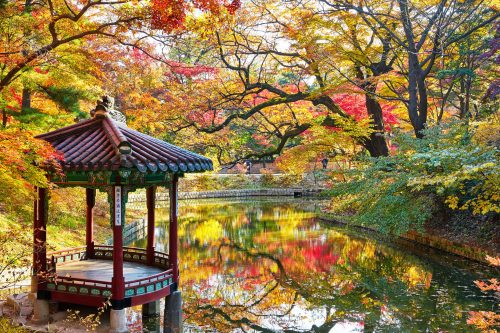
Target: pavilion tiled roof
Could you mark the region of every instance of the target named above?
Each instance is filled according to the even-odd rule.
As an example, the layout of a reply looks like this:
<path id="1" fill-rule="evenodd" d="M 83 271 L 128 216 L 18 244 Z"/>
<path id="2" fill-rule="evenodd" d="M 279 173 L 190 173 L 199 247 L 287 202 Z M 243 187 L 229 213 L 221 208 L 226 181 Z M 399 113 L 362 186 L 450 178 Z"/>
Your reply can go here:
<path id="1" fill-rule="evenodd" d="M 85 171 L 102 170 L 135 169 L 144 173 L 148 171 L 153 172 L 159 171 L 179 173 L 190 172 L 200 172 L 214 169 L 210 159 L 155 138 L 131 129 L 123 122 L 114 120 L 111 113 L 116 111 L 112 110 L 108 111 L 105 104 L 99 104 L 94 111 L 93 118 L 47 133 L 36 137 L 49 142 L 58 152 L 63 154 L 62 168 L 66 171 Z"/>

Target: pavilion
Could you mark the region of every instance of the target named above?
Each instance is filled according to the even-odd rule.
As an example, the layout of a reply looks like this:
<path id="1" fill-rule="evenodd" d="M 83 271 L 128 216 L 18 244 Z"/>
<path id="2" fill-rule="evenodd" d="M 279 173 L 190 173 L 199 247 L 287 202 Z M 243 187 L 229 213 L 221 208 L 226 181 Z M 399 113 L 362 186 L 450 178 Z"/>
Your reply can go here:
<path id="1" fill-rule="evenodd" d="M 47 253 L 46 248 L 46 227 L 48 220 L 49 189 L 35 188 L 37 194 L 34 206 L 34 238 L 32 291 L 36 293 L 35 318 L 40 321 L 49 320 L 48 300 L 99 307 L 109 299 L 111 303 L 111 329 L 115 332 L 126 332 L 125 308 L 153 302 L 170 295 L 177 290 L 179 280 L 178 263 L 177 211 L 177 197 L 178 179 L 185 173 L 213 170 L 212 160 L 128 128 L 123 114 L 113 109 L 112 98 L 105 97 L 91 113 L 92 118 L 36 137 L 50 143 L 64 158 L 59 161 L 62 170 L 48 173 L 49 181 L 61 187 L 84 187 L 86 191 L 86 246 Z M 128 193 L 139 188 L 146 188 L 147 210 L 147 245 L 145 249 L 123 246 L 123 230 Z M 170 205 L 169 238 L 169 253 L 157 252 L 154 247 L 155 205 L 156 186 L 166 186 L 169 190 Z M 110 220 L 113 236 L 113 246 L 95 244 L 93 236 L 93 212 L 97 190 L 107 193 L 110 210 Z"/>

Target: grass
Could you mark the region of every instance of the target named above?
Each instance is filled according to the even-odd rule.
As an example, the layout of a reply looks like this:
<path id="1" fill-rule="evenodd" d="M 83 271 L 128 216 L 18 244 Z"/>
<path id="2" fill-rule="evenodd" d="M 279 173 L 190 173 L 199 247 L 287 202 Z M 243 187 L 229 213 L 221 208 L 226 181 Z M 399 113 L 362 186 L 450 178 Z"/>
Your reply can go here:
<path id="1" fill-rule="evenodd" d="M 18 326 L 13 326 L 8 318 L 2 317 L 0 317 L 0 332 L 5 333 L 31 333 L 31 331 L 25 328 Z"/>

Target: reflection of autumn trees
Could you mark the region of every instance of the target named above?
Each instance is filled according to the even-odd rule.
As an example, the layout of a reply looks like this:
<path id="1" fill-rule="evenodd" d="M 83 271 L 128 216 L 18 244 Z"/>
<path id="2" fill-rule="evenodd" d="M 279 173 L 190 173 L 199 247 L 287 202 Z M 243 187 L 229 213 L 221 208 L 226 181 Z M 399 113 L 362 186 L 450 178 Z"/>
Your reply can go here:
<path id="1" fill-rule="evenodd" d="M 432 274 L 423 267 L 412 263 L 407 256 L 399 255 L 390 249 L 372 252 L 375 256 L 369 261 L 366 256 L 374 244 L 368 240 L 363 247 L 357 242 L 344 244 L 353 251 L 346 251 L 337 258 L 337 264 L 330 266 L 330 271 L 325 271 L 324 266 L 312 264 L 300 270 L 298 265 L 290 266 L 280 258 L 287 258 L 290 254 L 286 252 L 276 255 L 253 248 L 247 248 L 236 243 L 225 242 L 218 245 L 218 264 L 221 268 L 216 277 L 192 285 L 194 293 L 186 288 L 187 313 L 189 320 L 222 330 L 250 328 L 263 333 L 278 329 L 286 332 L 304 331 L 327 332 L 340 320 L 363 321 L 365 331 L 386 327 L 413 329 L 413 331 L 444 329 L 470 330 L 460 318 L 462 300 L 452 280 L 443 288 L 442 281 L 432 282 Z M 305 251 L 292 244 L 291 248 L 299 249 L 294 259 L 301 261 L 300 253 L 308 253 L 310 249 Z M 304 317 L 315 319 L 305 321 L 309 326 L 299 324 Z M 436 321 L 435 313 L 441 313 L 440 320 Z"/>
<path id="2" fill-rule="evenodd" d="M 471 278 L 450 267 L 439 266 L 384 243 L 357 234 L 347 230 L 319 223 L 312 214 L 303 210 L 296 204 L 267 204 L 247 202 L 227 205 L 222 202 L 180 208 L 180 214 L 181 278 L 187 321 L 207 329 L 216 329 L 222 332 L 245 331 L 269 332 L 274 331 L 296 332 L 300 331 L 327 332 L 339 322 L 357 323 L 366 332 L 377 330 L 413 332 L 434 331 L 471 331 L 466 324 L 467 311 L 488 308 L 494 303 L 485 299 L 481 305 Z M 161 237 L 156 245 L 165 246 Z"/>

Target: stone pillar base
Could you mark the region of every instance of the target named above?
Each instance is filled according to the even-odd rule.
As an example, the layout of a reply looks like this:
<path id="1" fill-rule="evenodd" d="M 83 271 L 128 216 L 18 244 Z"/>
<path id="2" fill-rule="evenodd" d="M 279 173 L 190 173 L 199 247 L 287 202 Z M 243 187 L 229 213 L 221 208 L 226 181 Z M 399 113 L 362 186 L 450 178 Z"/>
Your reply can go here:
<path id="1" fill-rule="evenodd" d="M 33 311 L 33 316 L 32 321 L 37 324 L 45 324 L 49 322 L 49 316 L 50 312 L 49 307 L 49 301 L 47 300 L 36 299 L 33 304 L 34 304 Z"/>
<path id="2" fill-rule="evenodd" d="M 170 295 L 165 298 L 165 307 L 164 330 L 165 333 L 183 333 L 182 322 L 182 297 L 180 291 L 175 291 Z"/>
<path id="3" fill-rule="evenodd" d="M 158 300 L 156 301 L 155 301 L 148 303 L 142 305 L 142 316 L 147 317 L 155 317 L 160 315 L 160 301 Z"/>
<path id="4" fill-rule="evenodd" d="M 111 309 L 110 312 L 110 328 L 109 332 L 112 333 L 126 333 L 128 332 L 126 316 L 126 309 L 117 310 Z"/>

